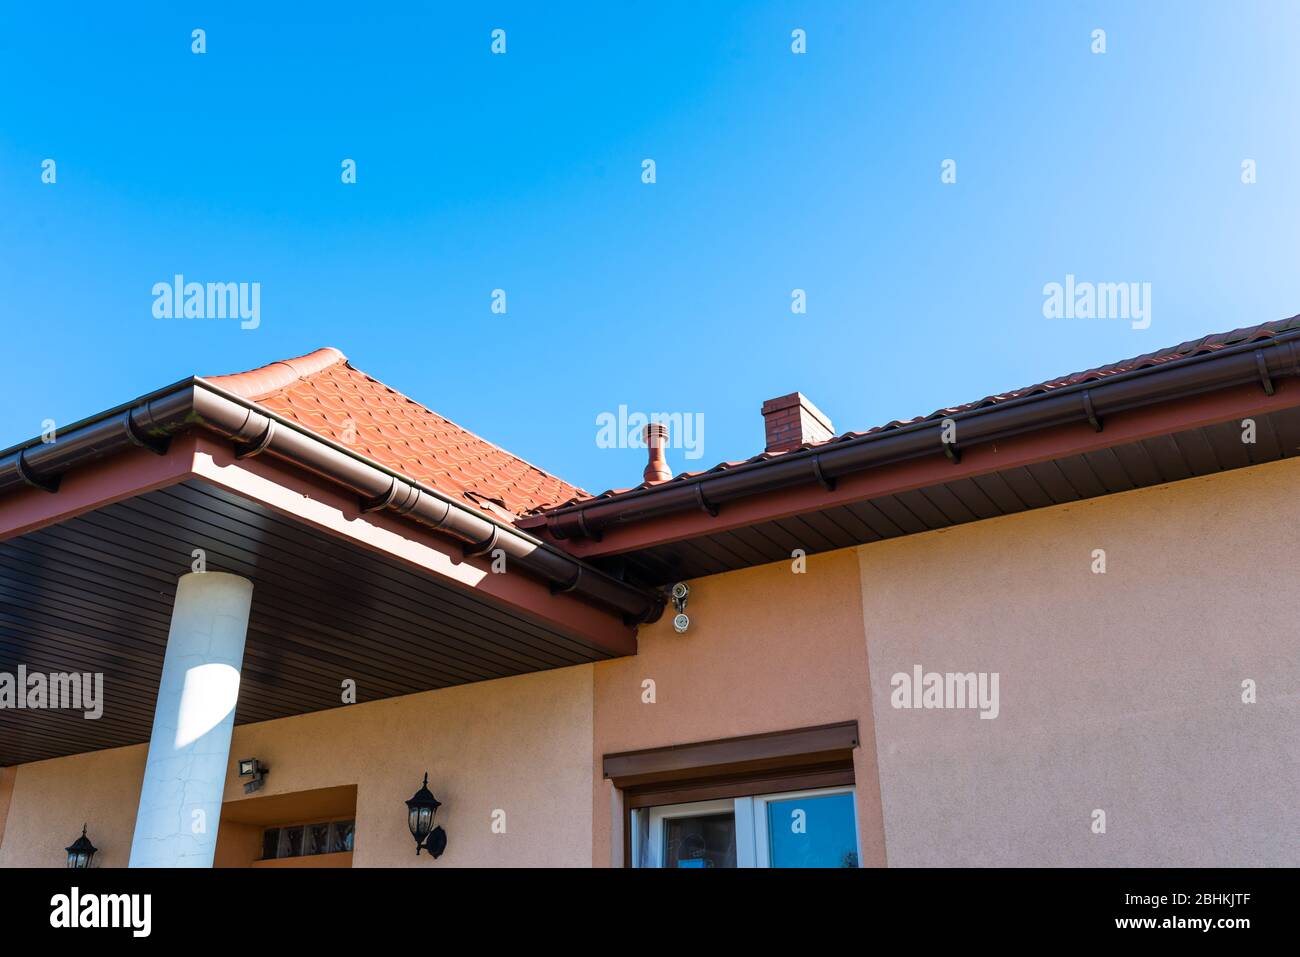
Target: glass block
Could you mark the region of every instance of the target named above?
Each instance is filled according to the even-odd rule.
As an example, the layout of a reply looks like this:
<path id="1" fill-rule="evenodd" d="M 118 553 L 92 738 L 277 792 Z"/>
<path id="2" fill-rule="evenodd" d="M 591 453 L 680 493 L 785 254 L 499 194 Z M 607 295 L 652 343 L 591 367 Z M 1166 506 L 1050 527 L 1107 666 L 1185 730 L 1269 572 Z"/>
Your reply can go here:
<path id="1" fill-rule="evenodd" d="M 329 847 L 331 852 L 353 851 L 354 821 L 348 820 L 344 821 L 333 822 L 330 826 Z"/>
<path id="2" fill-rule="evenodd" d="M 328 853 L 330 849 L 329 834 L 330 825 L 326 823 L 309 824 L 305 827 L 304 846 L 303 851 L 304 855 L 311 855 Z"/>
<path id="3" fill-rule="evenodd" d="M 303 827 L 297 826 L 290 828 L 281 828 L 280 837 L 277 857 L 284 858 L 301 856 L 303 851 Z"/>
<path id="4" fill-rule="evenodd" d="M 278 855 L 280 828 L 266 828 L 263 833 L 262 851 L 261 855 L 262 859 L 275 859 Z"/>

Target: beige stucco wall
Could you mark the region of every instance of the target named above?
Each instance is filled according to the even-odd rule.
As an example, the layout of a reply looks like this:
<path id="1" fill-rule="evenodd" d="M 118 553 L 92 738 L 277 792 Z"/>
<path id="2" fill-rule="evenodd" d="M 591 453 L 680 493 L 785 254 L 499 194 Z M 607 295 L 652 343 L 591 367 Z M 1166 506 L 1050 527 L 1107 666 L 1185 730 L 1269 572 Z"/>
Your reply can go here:
<path id="1" fill-rule="evenodd" d="M 0 767 L 0 847 L 3 846 L 5 828 L 12 794 L 13 784 L 16 774 L 16 769 L 12 767 Z"/>
<path id="2" fill-rule="evenodd" d="M 0 866 L 65 867 L 64 849 L 78 837 L 83 823 L 87 824 L 88 836 L 98 849 L 96 867 L 127 867 L 146 755 L 148 746 L 139 745 L 59 758 L 16 766 L 9 818 L 0 852 Z"/>
<path id="3" fill-rule="evenodd" d="M 862 547 L 858 550 L 874 699 L 887 850 L 891 865 L 1300 865 L 1300 606 L 1300 460 L 1293 460 Z M 1000 672 L 1000 716 L 986 721 L 969 711 L 897 710 L 890 705 L 891 676 L 919 665 L 937 672 Z M 1258 683 L 1258 704 L 1242 704 L 1241 681 L 1250 677 Z M 1092 574 L 1092 550 L 1106 551 L 1107 573 Z M 1090 831 L 1094 808 L 1106 811 L 1106 834 Z"/>
<path id="4" fill-rule="evenodd" d="M 592 666 L 586 665 L 378 701 L 235 728 L 225 801 L 246 800 L 232 762 L 241 757 L 256 757 L 272 769 L 257 797 L 349 784 L 358 785 L 354 866 L 585 866 L 591 861 Z M 17 766 L 7 830 L 0 848 L 0 866 L 63 866 L 62 848 L 76 837 L 83 819 L 99 851 L 100 866 L 117 867 L 127 863 L 146 751 L 142 745 Z M 448 833 L 448 849 L 435 865 L 417 854 L 406 825 L 404 801 L 417 790 L 427 769 L 434 794 L 444 803 L 437 817 Z M 492 814 L 505 810 L 506 833 L 492 833 Z"/>
<path id="5" fill-rule="evenodd" d="M 871 709 L 857 562 L 852 549 L 808 557 L 806 573 L 794 574 L 791 563 L 776 563 L 692 581 L 688 609 L 692 624 L 684 636 L 671 627 L 671 613 L 640 631 L 638 656 L 595 664 L 594 817 L 593 864 L 610 866 L 613 790 L 600 771 L 603 754 L 800 728 L 857 719 L 864 746 L 854 751 L 859 839 L 864 867 L 885 864 Z M 642 681 L 655 681 L 655 704 L 642 702 Z"/>

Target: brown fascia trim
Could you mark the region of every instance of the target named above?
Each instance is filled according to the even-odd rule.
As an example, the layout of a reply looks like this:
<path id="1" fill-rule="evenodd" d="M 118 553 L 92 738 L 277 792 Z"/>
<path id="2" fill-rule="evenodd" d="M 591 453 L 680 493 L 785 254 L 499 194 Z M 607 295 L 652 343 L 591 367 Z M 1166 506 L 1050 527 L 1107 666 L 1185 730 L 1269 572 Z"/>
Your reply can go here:
<path id="1" fill-rule="evenodd" d="M 1274 394 L 1273 378 L 1300 376 L 1300 329 L 1265 340 L 1245 343 L 1208 353 L 953 414 L 957 442 L 949 446 L 942 442 L 944 416 L 872 433 L 643 489 L 546 511 L 527 524 L 530 528 L 545 525 L 547 533 L 557 540 L 590 538 L 599 541 L 603 531 L 700 508 L 715 515 L 719 506 L 747 497 L 815 482 L 831 490 L 839 477 L 924 456 L 945 455 L 956 462 L 963 448 L 1084 421 L 1100 432 L 1107 416 L 1180 398 L 1256 382 L 1266 394 Z"/>
<path id="2" fill-rule="evenodd" d="M 463 543 L 466 556 L 483 555 L 499 547 L 511 563 L 548 583 L 553 592 L 567 592 L 620 612 L 628 624 L 652 622 L 661 615 L 665 601 L 663 595 L 628 584 L 528 534 L 308 430 L 200 377 L 193 377 L 60 430 L 52 443 L 33 440 L 0 452 L 0 496 L 31 486 L 56 494 L 62 474 L 137 446 L 165 455 L 172 435 L 198 427 L 234 442 L 239 458 L 269 453 L 350 490 L 361 498 L 363 511 L 389 510 L 411 522 L 436 531 Z"/>

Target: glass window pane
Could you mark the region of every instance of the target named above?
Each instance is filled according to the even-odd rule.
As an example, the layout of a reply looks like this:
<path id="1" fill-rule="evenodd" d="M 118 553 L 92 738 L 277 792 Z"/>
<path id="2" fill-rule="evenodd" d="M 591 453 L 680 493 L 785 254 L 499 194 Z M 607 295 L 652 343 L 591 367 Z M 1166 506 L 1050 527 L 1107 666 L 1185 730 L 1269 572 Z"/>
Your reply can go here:
<path id="1" fill-rule="evenodd" d="M 330 842 L 329 847 L 331 852 L 353 851 L 353 838 L 354 824 L 351 820 L 331 823 Z"/>
<path id="2" fill-rule="evenodd" d="M 280 832 L 280 839 L 278 853 L 278 857 L 282 858 L 302 856 L 303 827 L 299 826 L 290 828 L 282 828 Z"/>
<path id="3" fill-rule="evenodd" d="M 666 818 L 663 823 L 664 845 L 663 866 L 667 868 L 678 867 L 686 868 L 703 867 L 736 868 L 735 820 L 732 813 L 720 813 L 695 816 Z"/>
<path id="4" fill-rule="evenodd" d="M 329 852 L 329 840 L 328 836 L 329 828 L 329 823 L 319 823 L 306 826 L 303 854 L 308 855 L 320 854 Z"/>
<path id="5" fill-rule="evenodd" d="M 273 859 L 277 857 L 277 853 L 279 841 L 279 834 L 280 832 L 278 828 L 268 828 L 263 832 L 262 859 Z"/>
<path id="6" fill-rule="evenodd" d="M 851 792 L 772 801 L 767 802 L 770 861 L 772 867 L 833 868 L 857 867 L 854 800 Z"/>

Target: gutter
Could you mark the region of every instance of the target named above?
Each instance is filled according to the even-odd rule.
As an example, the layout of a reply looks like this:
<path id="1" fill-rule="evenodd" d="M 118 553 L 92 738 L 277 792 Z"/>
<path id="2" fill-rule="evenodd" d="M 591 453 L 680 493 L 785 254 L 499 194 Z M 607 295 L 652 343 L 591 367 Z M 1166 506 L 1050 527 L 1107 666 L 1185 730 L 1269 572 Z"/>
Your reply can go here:
<path id="1" fill-rule="evenodd" d="M 235 443 L 237 458 L 268 454 L 307 470 L 360 496 L 363 511 L 388 511 L 461 542 L 466 558 L 502 549 L 508 560 L 549 585 L 553 593 L 567 592 L 620 612 L 628 625 L 655 621 L 663 611 L 665 597 L 622 581 L 583 562 L 521 530 L 386 467 L 200 377 L 193 377 L 60 430 L 50 444 L 36 439 L 0 452 L 0 496 L 29 486 L 56 494 L 63 474 L 131 448 L 145 448 L 163 456 L 172 436 L 197 426 Z"/>
<path id="2" fill-rule="evenodd" d="M 601 539 L 604 530 L 698 509 L 715 516 L 722 505 L 747 497 L 814 482 L 831 491 L 842 476 L 930 455 L 945 455 L 953 462 L 959 461 L 962 449 L 1030 432 L 1086 422 L 1100 433 L 1108 416 L 1170 400 L 1256 382 L 1268 396 L 1274 394 L 1274 378 L 1300 375 L 1300 329 L 1275 336 L 1081 383 L 970 410 L 814 446 L 757 461 L 547 511 L 537 519 L 555 539 Z M 944 421 L 954 421 L 956 442 L 943 443 Z"/>

